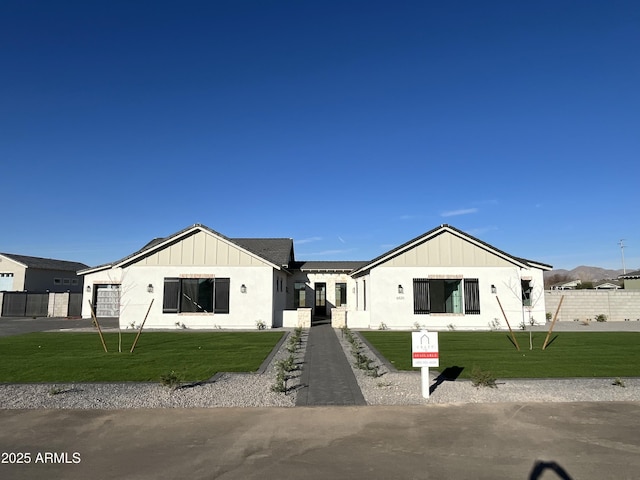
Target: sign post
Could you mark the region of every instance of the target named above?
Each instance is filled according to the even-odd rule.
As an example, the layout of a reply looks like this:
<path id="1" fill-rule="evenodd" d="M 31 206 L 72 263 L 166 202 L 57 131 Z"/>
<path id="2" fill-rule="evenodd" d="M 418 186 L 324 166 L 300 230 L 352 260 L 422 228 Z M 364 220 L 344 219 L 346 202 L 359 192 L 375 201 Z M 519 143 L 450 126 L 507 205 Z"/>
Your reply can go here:
<path id="1" fill-rule="evenodd" d="M 430 384 L 429 371 L 429 367 L 439 367 L 439 357 L 438 332 L 429 332 L 425 329 L 417 332 L 412 332 L 412 367 L 421 367 L 422 394 L 424 398 L 429 398 L 429 390 Z"/>

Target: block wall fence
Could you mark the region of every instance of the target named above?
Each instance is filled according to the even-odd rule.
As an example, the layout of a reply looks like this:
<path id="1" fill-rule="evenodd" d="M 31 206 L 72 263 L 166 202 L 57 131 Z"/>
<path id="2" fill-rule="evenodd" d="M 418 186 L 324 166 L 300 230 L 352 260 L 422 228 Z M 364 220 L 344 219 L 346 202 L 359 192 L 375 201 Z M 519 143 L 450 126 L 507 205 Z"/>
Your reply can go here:
<path id="1" fill-rule="evenodd" d="M 545 292 L 545 302 L 546 312 L 554 315 L 561 299 L 564 294 L 564 299 L 558 317 L 558 321 L 571 321 L 578 320 L 583 321 L 588 319 L 595 320 L 596 315 L 603 314 L 607 316 L 607 321 L 640 321 L 640 290 L 554 290 Z"/>

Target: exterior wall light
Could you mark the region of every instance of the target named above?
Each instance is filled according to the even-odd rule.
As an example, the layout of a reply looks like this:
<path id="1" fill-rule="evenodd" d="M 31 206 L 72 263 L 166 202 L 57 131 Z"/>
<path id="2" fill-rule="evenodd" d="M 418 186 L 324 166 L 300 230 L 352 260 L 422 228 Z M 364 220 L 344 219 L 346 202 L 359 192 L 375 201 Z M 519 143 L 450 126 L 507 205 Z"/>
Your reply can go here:
<path id="1" fill-rule="evenodd" d="M 492 284 L 491 287 L 491 292 L 492 294 L 496 294 L 497 293 L 497 289 L 495 285 Z"/>
<path id="2" fill-rule="evenodd" d="M 245 284 L 242 284 L 240 288 L 241 293 L 245 294 L 247 292 L 247 288 Z"/>
<path id="3" fill-rule="evenodd" d="M 404 292 L 403 286 L 400 283 L 398 286 L 398 294 L 403 294 Z"/>
<path id="4" fill-rule="evenodd" d="M 154 289 L 154 288 L 152 284 L 148 284 L 147 288 L 147 292 L 152 293 L 153 293 Z"/>
<path id="5" fill-rule="evenodd" d="M 89 285 L 87 285 L 86 290 L 86 292 L 90 292 L 91 290 L 91 286 Z"/>

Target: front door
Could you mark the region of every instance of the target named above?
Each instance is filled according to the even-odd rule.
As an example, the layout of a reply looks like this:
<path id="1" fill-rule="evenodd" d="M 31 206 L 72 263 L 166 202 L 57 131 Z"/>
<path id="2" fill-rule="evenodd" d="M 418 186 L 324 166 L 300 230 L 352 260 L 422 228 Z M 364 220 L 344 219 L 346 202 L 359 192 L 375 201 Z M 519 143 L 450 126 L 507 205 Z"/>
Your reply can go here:
<path id="1" fill-rule="evenodd" d="M 326 317 L 326 283 L 315 283 L 315 317 Z"/>

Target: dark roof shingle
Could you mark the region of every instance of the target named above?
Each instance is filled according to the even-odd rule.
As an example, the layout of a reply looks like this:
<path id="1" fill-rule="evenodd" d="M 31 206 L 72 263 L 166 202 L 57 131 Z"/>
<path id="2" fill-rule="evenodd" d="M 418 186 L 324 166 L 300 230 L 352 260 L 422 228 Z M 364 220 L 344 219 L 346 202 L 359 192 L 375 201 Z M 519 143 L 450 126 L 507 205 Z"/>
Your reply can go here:
<path id="1" fill-rule="evenodd" d="M 53 259 L 6 253 L 0 253 L 2 255 L 8 258 L 24 265 L 30 268 L 46 270 L 54 270 L 71 271 L 75 272 L 89 267 L 83 263 L 70 261 Z"/>

